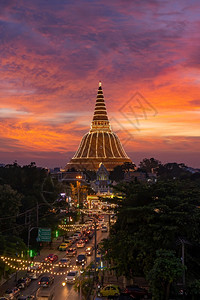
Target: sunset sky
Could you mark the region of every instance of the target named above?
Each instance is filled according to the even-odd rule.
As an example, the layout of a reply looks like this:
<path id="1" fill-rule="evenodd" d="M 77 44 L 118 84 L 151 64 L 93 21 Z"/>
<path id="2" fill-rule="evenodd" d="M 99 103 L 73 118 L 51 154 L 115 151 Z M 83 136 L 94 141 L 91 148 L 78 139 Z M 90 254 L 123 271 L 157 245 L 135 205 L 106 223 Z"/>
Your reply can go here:
<path id="1" fill-rule="evenodd" d="M 99 80 L 101 80 L 107 109 L 113 130 L 118 134 L 127 153 L 137 165 L 144 157 L 154 157 L 164 162 L 182 162 L 190 166 L 200 168 L 200 0 L 193 0 L 103 0 L 34 0 L 30 1 L 0 0 L 0 163 L 12 163 L 15 159 L 20 164 L 27 164 L 34 160 L 37 165 L 48 167 L 64 166 L 77 149 L 83 134 L 89 131 L 94 109 Z"/>

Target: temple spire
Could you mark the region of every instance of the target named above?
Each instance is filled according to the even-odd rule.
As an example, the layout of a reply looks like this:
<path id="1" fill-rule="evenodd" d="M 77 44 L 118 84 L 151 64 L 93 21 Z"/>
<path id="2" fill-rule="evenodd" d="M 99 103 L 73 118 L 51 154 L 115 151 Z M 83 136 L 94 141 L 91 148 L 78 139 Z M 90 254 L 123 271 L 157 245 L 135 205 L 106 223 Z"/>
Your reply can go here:
<path id="1" fill-rule="evenodd" d="M 91 124 L 91 128 L 90 132 L 101 131 L 106 131 L 111 132 L 110 124 L 108 119 L 107 112 L 105 104 L 104 98 L 101 81 L 99 81 L 99 86 L 97 94 L 96 103 L 94 113 L 93 120 Z"/>

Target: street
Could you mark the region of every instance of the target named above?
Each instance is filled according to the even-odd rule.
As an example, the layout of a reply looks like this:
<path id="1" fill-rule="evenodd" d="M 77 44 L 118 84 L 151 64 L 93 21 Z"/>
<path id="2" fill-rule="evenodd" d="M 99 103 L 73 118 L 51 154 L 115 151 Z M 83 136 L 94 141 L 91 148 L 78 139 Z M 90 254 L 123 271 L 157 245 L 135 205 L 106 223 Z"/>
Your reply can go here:
<path id="1" fill-rule="evenodd" d="M 80 299 L 80 295 L 74 290 L 74 286 L 70 284 L 66 284 L 65 286 L 62 286 L 62 282 L 66 281 L 65 280 L 66 275 L 55 275 L 54 278 L 54 282 L 51 287 L 45 289 L 52 289 L 54 293 L 54 300 L 64 300 L 71 299 L 76 300 Z M 38 283 L 40 278 L 45 275 L 50 275 L 50 273 L 42 273 L 39 278 L 35 280 L 32 280 L 30 285 L 25 289 L 21 291 L 20 295 L 26 296 L 31 295 L 37 296 L 36 295 L 36 293 L 39 287 Z M 53 250 L 49 250 L 45 249 L 45 251 L 41 250 L 41 255 L 37 257 L 36 261 L 42 261 L 48 254 L 53 253 L 57 255 L 58 257 L 58 261 L 53 264 L 57 265 L 59 260 L 62 258 L 66 257 L 66 251 Z M 81 253 L 85 254 L 85 248 L 89 246 L 94 246 L 94 242 L 95 240 L 94 235 L 93 238 L 86 244 L 84 248 L 77 248 L 77 255 L 71 258 L 70 257 L 71 261 L 70 265 L 76 266 L 76 257 Z M 108 232 L 101 232 L 101 230 L 97 230 L 97 244 L 104 238 L 108 237 Z M 71 270 L 71 268 L 60 268 L 57 266 L 53 269 L 55 273 L 56 272 L 67 272 Z M 87 256 L 87 262 L 86 266 L 90 264 L 94 259 L 95 252 L 94 250 L 92 256 Z M 105 221 L 107 221 L 106 215 L 105 217 Z M 71 247 L 75 247 L 76 243 Z M 14 286 L 10 286 L 11 288 Z"/>

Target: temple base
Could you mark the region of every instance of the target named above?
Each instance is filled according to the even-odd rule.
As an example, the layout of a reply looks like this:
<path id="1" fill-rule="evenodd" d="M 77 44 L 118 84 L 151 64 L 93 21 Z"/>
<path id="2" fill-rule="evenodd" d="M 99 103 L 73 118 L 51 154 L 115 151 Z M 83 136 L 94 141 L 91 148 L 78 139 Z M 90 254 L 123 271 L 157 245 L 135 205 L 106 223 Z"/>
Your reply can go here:
<path id="1" fill-rule="evenodd" d="M 101 162 L 102 162 L 108 171 L 112 171 L 116 166 L 119 166 L 125 163 L 126 162 L 132 163 L 131 159 L 127 158 L 77 158 L 73 158 L 65 167 L 66 170 L 73 168 L 74 168 L 77 170 L 86 170 L 97 171 Z"/>

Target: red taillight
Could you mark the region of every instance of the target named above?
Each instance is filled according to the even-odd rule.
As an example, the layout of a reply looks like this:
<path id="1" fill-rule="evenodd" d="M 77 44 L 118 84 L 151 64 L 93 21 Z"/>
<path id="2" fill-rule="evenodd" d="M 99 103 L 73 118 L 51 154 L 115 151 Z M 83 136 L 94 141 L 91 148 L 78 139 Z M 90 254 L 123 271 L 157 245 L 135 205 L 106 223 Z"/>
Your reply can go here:
<path id="1" fill-rule="evenodd" d="M 42 283 L 38 282 L 39 285 Z"/>
<path id="2" fill-rule="evenodd" d="M 48 284 L 48 282 L 45 283 Z"/>

